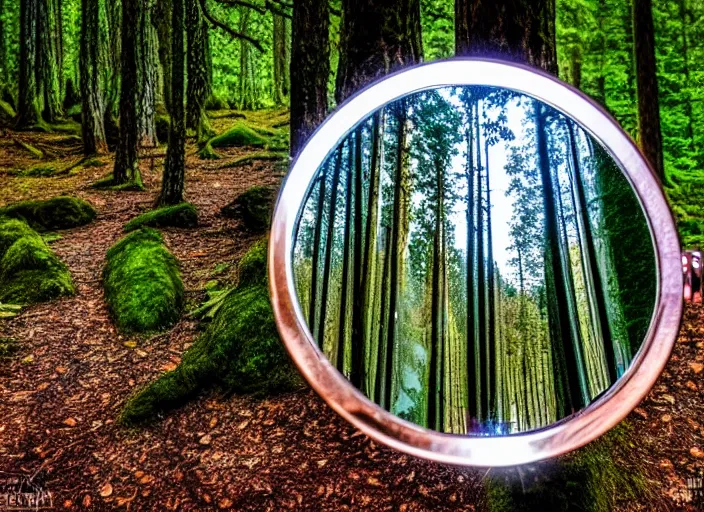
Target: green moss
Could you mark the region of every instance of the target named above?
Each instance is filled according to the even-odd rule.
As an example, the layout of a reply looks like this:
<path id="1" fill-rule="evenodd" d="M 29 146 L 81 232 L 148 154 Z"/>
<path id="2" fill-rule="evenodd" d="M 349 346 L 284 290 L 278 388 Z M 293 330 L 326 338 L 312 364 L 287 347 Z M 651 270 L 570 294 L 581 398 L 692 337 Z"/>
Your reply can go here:
<path id="1" fill-rule="evenodd" d="M 138 180 L 131 180 L 125 183 L 120 184 L 116 184 L 113 175 L 109 174 L 93 183 L 90 188 L 101 190 L 126 191 L 144 191 L 145 189 L 140 176 Z"/>
<path id="2" fill-rule="evenodd" d="M 204 146 L 199 150 L 199 155 L 200 159 L 207 160 L 217 160 L 221 158 L 221 157 L 212 147 L 209 142 L 206 142 Z"/>
<path id="3" fill-rule="evenodd" d="M 21 176 L 28 177 L 50 177 L 55 175 L 61 171 L 53 164 L 40 164 L 24 170 L 20 173 Z"/>
<path id="4" fill-rule="evenodd" d="M 258 147 L 263 147 L 269 143 L 267 139 L 259 134 L 249 126 L 243 123 L 239 123 L 223 133 L 211 139 L 209 143 L 212 148 L 235 147 L 249 146 Z"/>
<path id="5" fill-rule="evenodd" d="M 242 193 L 231 203 L 225 206 L 221 211 L 226 217 L 238 219 L 242 221 L 244 225 L 249 231 L 257 233 L 266 231 L 269 227 L 276 191 L 269 187 L 255 186 Z"/>
<path id="6" fill-rule="evenodd" d="M 237 158 L 230 163 L 227 164 L 226 167 L 233 168 L 251 164 L 259 161 L 268 162 L 274 162 L 278 164 L 288 163 L 288 153 L 284 152 L 275 152 L 263 151 Z"/>
<path id="7" fill-rule="evenodd" d="M 97 214 L 93 207 L 87 201 L 73 197 L 61 196 L 46 200 L 26 201 L 15 203 L 0 209 L 0 216 L 21 219 L 27 222 L 32 228 L 42 231 L 71 228 L 85 225 L 93 221 Z"/>
<path id="8" fill-rule="evenodd" d="M 286 353 L 277 333 L 267 287 L 264 278 L 266 261 L 261 257 L 266 242 L 259 242 L 243 259 L 246 265 L 259 265 L 259 270 L 241 268 L 240 273 L 250 278 L 242 280 L 238 288 L 224 294 L 216 314 L 204 333 L 184 355 L 182 362 L 176 369 L 163 375 L 129 400 L 121 416 L 121 421 L 129 425 L 143 422 L 169 410 L 180 406 L 206 388 L 216 384 L 225 392 L 268 394 L 292 390 L 302 386 L 302 380 Z M 254 276 L 259 276 L 259 282 L 253 282 Z"/>
<path id="9" fill-rule="evenodd" d="M 61 296 L 74 294 L 75 290 L 68 269 L 51 250 L 38 233 L 31 229 L 24 222 L 14 219 L 0 220 L 0 302 L 15 304 L 28 304 L 47 301 Z"/>
<path id="10" fill-rule="evenodd" d="M 6 101 L 0 100 L 0 123 L 6 125 L 11 124 L 16 116 L 16 113 L 12 106 L 8 103 Z"/>
<path id="11" fill-rule="evenodd" d="M 153 229 L 143 228 L 128 235 L 116 243 L 107 253 L 103 277 L 106 299 L 118 327 L 122 332 L 146 332 L 166 329 L 178 321 L 183 307 L 184 290 L 177 261 L 164 245 L 161 235 Z"/>
<path id="12" fill-rule="evenodd" d="M 239 263 L 238 269 L 239 287 L 251 286 L 257 284 L 267 283 L 267 262 L 268 240 L 266 237 L 253 244 L 251 248 L 244 254 Z"/>
<path id="13" fill-rule="evenodd" d="M 591 512 L 608 512 L 614 509 L 618 503 L 652 502 L 654 493 L 643 474 L 623 466 L 620 461 L 632 451 L 630 443 L 630 427 L 626 424 L 621 424 L 598 440 L 575 452 L 555 460 L 508 470 L 498 470 L 487 483 L 487 495 L 490 512 L 537 511 L 551 510 L 556 512 L 577 510 Z"/>
<path id="14" fill-rule="evenodd" d="M 19 343 L 15 339 L 11 338 L 0 338 L 0 359 L 8 358 L 14 355 L 19 349 Z"/>
<path id="15" fill-rule="evenodd" d="M 181 203 L 181 204 L 159 208 L 142 214 L 129 221 L 124 227 L 124 231 L 129 232 L 144 226 L 155 227 L 168 227 L 191 228 L 197 226 L 198 219 L 196 208 L 190 203 Z"/>

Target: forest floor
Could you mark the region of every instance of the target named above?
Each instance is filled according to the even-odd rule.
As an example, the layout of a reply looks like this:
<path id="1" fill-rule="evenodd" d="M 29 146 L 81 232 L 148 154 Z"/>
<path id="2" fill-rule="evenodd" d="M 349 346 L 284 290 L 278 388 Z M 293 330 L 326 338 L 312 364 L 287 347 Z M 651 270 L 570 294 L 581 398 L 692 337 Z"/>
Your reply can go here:
<path id="1" fill-rule="evenodd" d="M 7 132 L 0 139 L 0 205 L 19 200 L 74 195 L 90 201 L 100 214 L 89 226 L 61 232 L 51 247 L 69 267 L 78 290 L 75 296 L 27 308 L 16 318 L 0 321 L 0 338 L 8 337 L 20 342 L 19 352 L 9 359 L 0 359 L 0 473 L 31 476 L 52 494 L 55 507 L 76 510 L 331 510 L 485 510 L 484 480 L 488 470 L 451 467 L 423 461 L 379 445 L 345 423 L 310 390 L 264 398 L 208 393 L 148 427 L 129 431 L 114 422 L 127 397 L 166 370 L 173 369 L 199 332 L 198 322 L 186 316 L 169 332 L 149 337 L 126 337 L 116 332 L 103 299 L 101 276 L 106 250 L 123 235 L 122 228 L 129 219 L 151 208 L 157 194 L 164 153 L 162 148 L 140 161 L 146 192 L 95 191 L 88 186 L 111 171 L 112 159 L 105 157 L 102 165 L 59 176 L 40 178 L 21 177 L 10 171 L 37 164 L 15 138 L 54 152 L 62 166 L 80 158 L 80 145 L 63 135 Z M 694 304 L 687 309 L 681 334 L 665 373 L 640 407 L 628 418 L 633 427 L 631 454 L 623 467 L 637 467 L 655 485 L 664 509 L 688 510 L 686 478 L 704 472 L 704 306 Z M 253 185 L 279 185 L 283 175 L 267 161 L 236 168 L 224 166 L 248 151 L 234 148 L 220 150 L 223 160 L 201 161 L 193 144 L 187 147 L 186 196 L 200 211 L 200 224 L 196 229 L 162 229 L 168 246 L 181 263 L 189 308 L 203 300 L 206 282 L 234 280 L 235 264 L 253 240 L 236 221 L 220 216 L 219 209 Z M 654 510 L 652 503 L 622 503 L 619 510 Z M 233 120 L 224 118 L 215 123 L 219 131 Z"/>

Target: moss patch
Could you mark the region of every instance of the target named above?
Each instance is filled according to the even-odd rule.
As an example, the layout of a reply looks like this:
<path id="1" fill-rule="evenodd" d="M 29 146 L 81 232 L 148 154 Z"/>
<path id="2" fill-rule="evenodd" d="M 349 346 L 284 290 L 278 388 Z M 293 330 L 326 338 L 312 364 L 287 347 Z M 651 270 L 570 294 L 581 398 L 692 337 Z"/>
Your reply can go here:
<path id="1" fill-rule="evenodd" d="M 108 250 L 103 276 L 106 300 L 111 310 L 117 326 L 122 332 L 146 332 L 164 330 L 178 321 L 183 307 L 184 291 L 177 260 L 167 249 L 159 232 L 148 228 L 143 228 L 128 235 L 119 241 Z"/>
<path id="2" fill-rule="evenodd" d="M 259 134 L 249 126 L 243 123 L 238 123 L 225 132 L 210 139 L 200 151 L 200 157 L 204 159 L 209 159 L 218 158 L 217 154 L 214 150 L 215 148 L 234 147 L 264 147 L 268 145 L 269 141 L 266 137 Z"/>
<path id="3" fill-rule="evenodd" d="M 198 221 L 196 208 L 191 203 L 182 203 L 177 205 L 164 207 L 149 211 L 142 214 L 129 221 L 124 227 L 124 231 L 129 232 L 144 226 L 155 227 L 168 227 L 191 228 L 196 227 Z"/>
<path id="4" fill-rule="evenodd" d="M 227 217 L 237 219 L 242 221 L 244 225 L 250 232 L 259 233 L 266 231 L 269 227 L 276 191 L 271 187 L 254 186 L 238 196 L 234 201 L 222 208 L 221 213 Z"/>
<path id="5" fill-rule="evenodd" d="M 52 164 L 39 164 L 24 170 L 19 173 L 21 176 L 28 177 L 50 177 L 60 173 L 60 169 L 56 165 Z"/>
<path id="6" fill-rule="evenodd" d="M 141 180 L 141 176 L 136 180 L 131 180 L 121 184 L 116 183 L 112 174 L 112 173 L 98 180 L 91 185 L 91 188 L 102 190 L 125 191 L 144 191 L 145 188 Z"/>
<path id="7" fill-rule="evenodd" d="M 97 214 L 93 207 L 87 202 L 81 199 L 73 197 L 60 196 L 48 200 L 38 201 L 25 201 L 12 204 L 0 209 L 0 216 L 25 220 L 32 228 L 42 231 L 71 228 L 85 225 L 93 221 Z"/>
<path id="8" fill-rule="evenodd" d="M 61 262 L 36 231 L 32 230 L 27 224 L 18 219 L 0 219 L 0 302 L 15 304 L 28 304 L 47 301 L 61 296 L 73 294 L 75 291 L 68 268 Z"/>
<path id="9" fill-rule="evenodd" d="M 18 352 L 20 347 L 18 342 L 12 338 L 0 338 L 0 360 L 11 357 Z"/>
<path id="10" fill-rule="evenodd" d="M 618 503 L 629 503 L 654 500 L 654 494 L 643 474 L 621 466 L 618 461 L 627 456 L 631 450 L 629 438 L 630 427 L 623 423 L 599 439 L 577 451 L 553 461 L 499 471 L 488 481 L 487 492 L 490 512 L 537 511 L 548 510 L 558 512 L 576 510 L 592 512 L 607 512 L 615 509 Z"/>
<path id="11" fill-rule="evenodd" d="M 12 106 L 8 103 L 6 101 L 0 100 L 0 123 L 7 126 L 11 124 L 16 116 L 16 113 Z"/>
<path id="12" fill-rule="evenodd" d="M 238 288 L 226 293 L 213 319 L 204 333 L 184 355 L 182 362 L 175 370 L 166 373 L 131 398 L 122 413 L 121 422 L 129 425 L 143 422 L 154 418 L 159 414 L 180 406 L 198 394 L 202 389 L 217 385 L 226 392 L 269 394 L 297 389 L 302 386 L 302 380 L 289 358 L 278 336 L 265 280 L 266 262 L 261 256 L 266 245 L 265 241 L 255 245 L 243 259 L 250 267 L 259 266 L 257 270 L 240 268 L 241 280 Z"/>

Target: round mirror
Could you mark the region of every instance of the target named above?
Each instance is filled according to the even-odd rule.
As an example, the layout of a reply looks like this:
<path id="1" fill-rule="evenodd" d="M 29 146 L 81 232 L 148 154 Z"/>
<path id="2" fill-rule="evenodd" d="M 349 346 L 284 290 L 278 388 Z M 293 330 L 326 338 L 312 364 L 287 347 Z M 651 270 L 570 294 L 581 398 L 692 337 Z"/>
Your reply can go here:
<path id="1" fill-rule="evenodd" d="M 476 60 L 453 60 L 416 67 L 385 79 L 349 100 L 317 131 L 294 164 L 275 211 L 270 250 L 270 273 L 274 307 L 282 337 L 303 375 L 335 409 L 370 436 L 408 452 L 440 461 L 481 465 L 511 465 L 556 455 L 585 444 L 621 420 L 649 390 L 666 362 L 677 331 L 682 291 L 679 250 L 674 225 L 660 188 L 643 158 L 616 123 L 582 94 L 542 73 L 505 63 Z"/>

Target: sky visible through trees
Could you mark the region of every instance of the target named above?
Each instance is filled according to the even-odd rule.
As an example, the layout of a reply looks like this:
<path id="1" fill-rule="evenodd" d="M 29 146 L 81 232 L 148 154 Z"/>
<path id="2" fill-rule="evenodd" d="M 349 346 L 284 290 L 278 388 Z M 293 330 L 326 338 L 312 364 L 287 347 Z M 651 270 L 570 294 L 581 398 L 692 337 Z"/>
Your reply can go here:
<path id="1" fill-rule="evenodd" d="M 528 97 L 506 90 L 465 86 L 421 92 L 388 105 L 357 127 L 330 155 L 312 185 L 301 214 L 294 253 L 294 270 L 299 300 L 314 337 L 333 364 L 372 400 L 405 419 L 435 430 L 463 434 L 500 435 L 542 428 L 585 407 L 624 373 L 638 349 L 649 324 L 655 297 L 655 264 L 647 224 L 636 197 L 624 176 L 597 142 L 560 113 Z"/>

